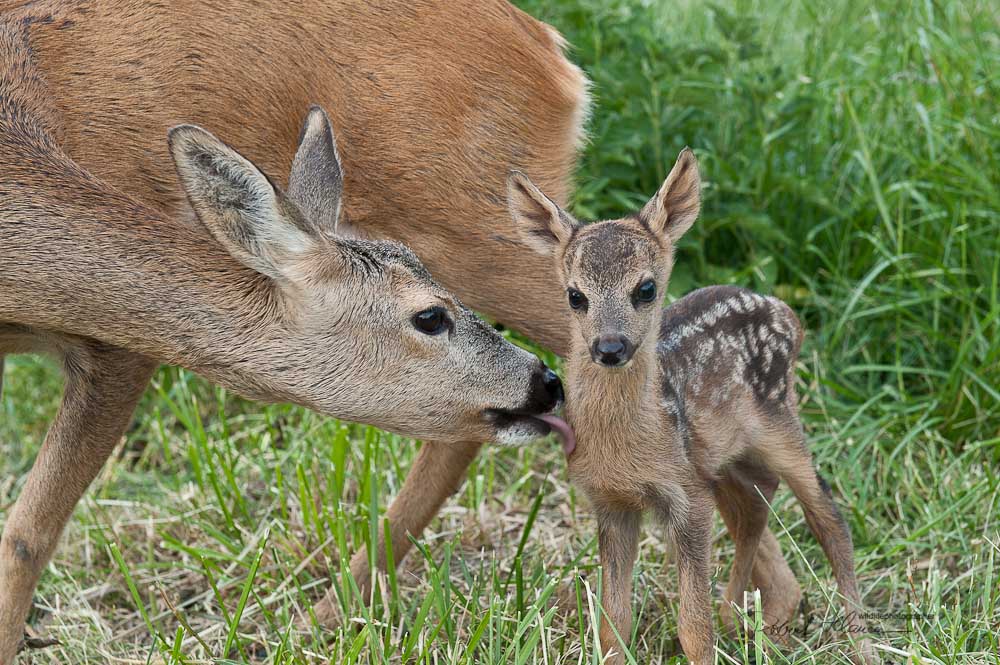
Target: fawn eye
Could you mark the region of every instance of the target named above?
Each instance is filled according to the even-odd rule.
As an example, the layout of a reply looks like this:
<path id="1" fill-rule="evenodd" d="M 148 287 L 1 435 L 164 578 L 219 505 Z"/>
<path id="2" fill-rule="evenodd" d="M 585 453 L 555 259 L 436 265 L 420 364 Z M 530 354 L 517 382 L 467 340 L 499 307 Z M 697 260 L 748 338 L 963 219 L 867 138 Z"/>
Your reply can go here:
<path id="1" fill-rule="evenodd" d="M 633 301 L 635 304 L 644 303 L 650 303 L 654 301 L 656 297 L 656 286 L 654 280 L 644 280 L 635 290 L 633 294 Z"/>
<path id="2" fill-rule="evenodd" d="M 434 336 L 451 329 L 451 322 L 445 309 L 440 307 L 433 307 L 419 312 L 413 316 L 412 321 L 413 326 L 419 331 L 425 334 Z"/>
<path id="3" fill-rule="evenodd" d="M 570 304 L 571 308 L 575 310 L 586 309 L 588 303 L 587 299 L 581 291 L 570 287 L 567 291 L 569 304 Z"/>

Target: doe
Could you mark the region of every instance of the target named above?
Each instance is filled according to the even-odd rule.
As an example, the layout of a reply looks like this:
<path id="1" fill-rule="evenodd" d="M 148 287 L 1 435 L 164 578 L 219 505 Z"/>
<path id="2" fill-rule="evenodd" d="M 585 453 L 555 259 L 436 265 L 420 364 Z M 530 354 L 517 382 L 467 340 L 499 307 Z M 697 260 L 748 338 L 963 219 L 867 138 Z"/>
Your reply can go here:
<path id="1" fill-rule="evenodd" d="M 807 522 L 830 561 L 848 614 L 862 608 L 855 577 L 852 538 L 825 482 L 817 475 L 798 417 L 794 365 L 804 335 L 798 319 L 784 302 L 733 286 L 701 288 L 664 309 L 659 306 L 672 269 L 675 244 L 694 222 L 700 210 L 700 178 L 694 154 L 685 148 L 657 194 L 637 215 L 583 226 L 536 188 L 525 175 L 513 171 L 508 182 L 510 210 L 526 244 L 553 258 L 575 317 L 566 370 L 566 415 L 578 441 L 568 444 L 570 476 L 592 502 L 598 522 L 604 611 L 599 638 L 612 663 L 625 662 L 619 643 L 627 644 L 631 634 L 630 596 L 641 514 L 651 511 L 675 543 L 679 575 L 679 637 L 685 654 L 697 665 L 712 663 L 714 642 L 710 594 L 710 553 L 713 504 L 717 504 L 735 543 L 735 559 L 725 596 L 723 619 L 731 629 L 735 627 L 733 608 L 741 605 L 778 481 L 784 479 L 801 503 Z M 867 663 L 873 659 L 870 644 L 861 642 L 858 656 Z"/>

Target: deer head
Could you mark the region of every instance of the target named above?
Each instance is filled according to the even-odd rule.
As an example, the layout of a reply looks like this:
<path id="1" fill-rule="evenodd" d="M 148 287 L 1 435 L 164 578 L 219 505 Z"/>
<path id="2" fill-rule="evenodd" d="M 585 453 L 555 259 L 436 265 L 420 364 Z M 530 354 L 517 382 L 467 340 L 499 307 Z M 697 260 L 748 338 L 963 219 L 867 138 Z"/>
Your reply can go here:
<path id="1" fill-rule="evenodd" d="M 342 170 L 329 120 L 322 110 L 314 106 L 305 122 L 286 193 L 243 156 L 201 128 L 181 125 L 170 131 L 170 148 L 183 186 L 195 213 L 217 243 L 250 272 L 256 300 L 256 323 L 246 326 L 231 364 L 245 367 L 248 381 L 242 392 L 258 399 L 278 398 L 302 404 L 338 418 L 367 423 L 408 436 L 438 440 L 493 440 L 505 444 L 522 444 L 549 432 L 549 425 L 534 416 L 553 410 L 563 396 L 558 377 L 533 355 L 509 343 L 436 282 L 409 248 L 397 243 L 341 238 L 336 233 L 343 186 Z"/>
<path id="2" fill-rule="evenodd" d="M 662 301 L 673 265 L 674 245 L 696 220 L 700 206 L 700 179 L 696 160 L 690 149 L 685 149 L 653 198 L 637 213 L 621 219 L 583 225 L 548 198 L 523 173 L 513 172 L 508 179 L 509 207 L 524 242 L 539 253 L 553 256 L 575 319 L 574 348 L 586 348 L 594 362 L 609 368 L 622 368 L 628 366 L 637 350 L 647 344 L 655 345 Z"/>

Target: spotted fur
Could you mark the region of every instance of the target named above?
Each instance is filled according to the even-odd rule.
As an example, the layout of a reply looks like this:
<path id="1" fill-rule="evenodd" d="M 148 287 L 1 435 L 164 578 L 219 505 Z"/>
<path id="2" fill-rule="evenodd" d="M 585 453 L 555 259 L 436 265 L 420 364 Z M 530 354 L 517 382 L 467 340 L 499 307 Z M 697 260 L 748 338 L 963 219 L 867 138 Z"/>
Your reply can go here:
<path id="1" fill-rule="evenodd" d="M 788 306 L 780 300 L 737 287 L 717 286 L 698 290 L 680 300 L 664 311 L 657 348 L 663 380 L 664 401 L 675 401 L 670 411 L 682 409 L 684 396 L 716 408 L 729 403 L 741 391 L 750 391 L 761 408 L 780 410 L 788 406 L 795 361 L 800 350 L 803 333 L 798 319 Z"/>
<path id="2" fill-rule="evenodd" d="M 639 514 L 652 512 L 675 543 L 679 573 L 679 630 L 682 647 L 694 665 L 715 662 L 709 584 L 712 510 L 717 505 L 736 543 L 736 554 L 722 612 L 728 627 L 735 630 L 734 609 L 743 605 L 743 594 L 750 582 L 761 588 L 765 623 L 782 624 L 790 620 L 800 597 L 799 589 L 767 526 L 768 506 L 780 479 L 786 481 L 802 504 L 808 524 L 826 551 L 849 613 L 862 607 L 854 572 L 852 538 L 831 497 L 817 478 L 799 421 L 795 388 L 795 365 L 804 334 L 794 312 L 782 301 L 738 287 L 716 286 L 696 290 L 665 309 L 659 308 L 673 265 L 673 246 L 698 215 L 700 190 L 697 164 L 691 152 L 683 151 L 657 194 L 637 215 L 582 226 L 555 205 L 523 175 L 513 173 L 509 187 L 512 213 L 532 247 L 553 259 L 566 289 L 576 303 L 571 350 L 567 359 L 567 415 L 578 442 L 569 460 L 569 473 L 595 506 L 603 574 L 604 616 L 599 636 L 614 665 L 626 662 L 618 635 L 631 635 L 631 573 L 637 551 Z M 650 302 L 638 300 L 635 293 L 653 281 L 660 296 Z M 860 641 L 857 658 L 870 663 L 875 658 L 868 641 Z M 613 352 L 600 352 L 602 340 L 621 340 Z"/>

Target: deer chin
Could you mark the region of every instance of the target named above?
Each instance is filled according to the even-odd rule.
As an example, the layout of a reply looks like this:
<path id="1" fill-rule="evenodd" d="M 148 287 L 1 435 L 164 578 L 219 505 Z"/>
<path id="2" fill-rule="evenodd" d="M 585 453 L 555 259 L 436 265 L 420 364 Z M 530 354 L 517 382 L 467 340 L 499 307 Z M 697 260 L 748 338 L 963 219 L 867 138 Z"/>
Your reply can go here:
<path id="1" fill-rule="evenodd" d="M 568 457 L 576 447 L 576 439 L 570 426 L 560 417 L 550 414 L 530 414 L 494 409 L 490 409 L 485 412 L 487 418 L 492 424 L 495 430 L 494 440 L 497 444 L 508 446 L 521 446 L 527 444 L 551 433 L 555 433 L 560 438 L 564 452 Z"/>

